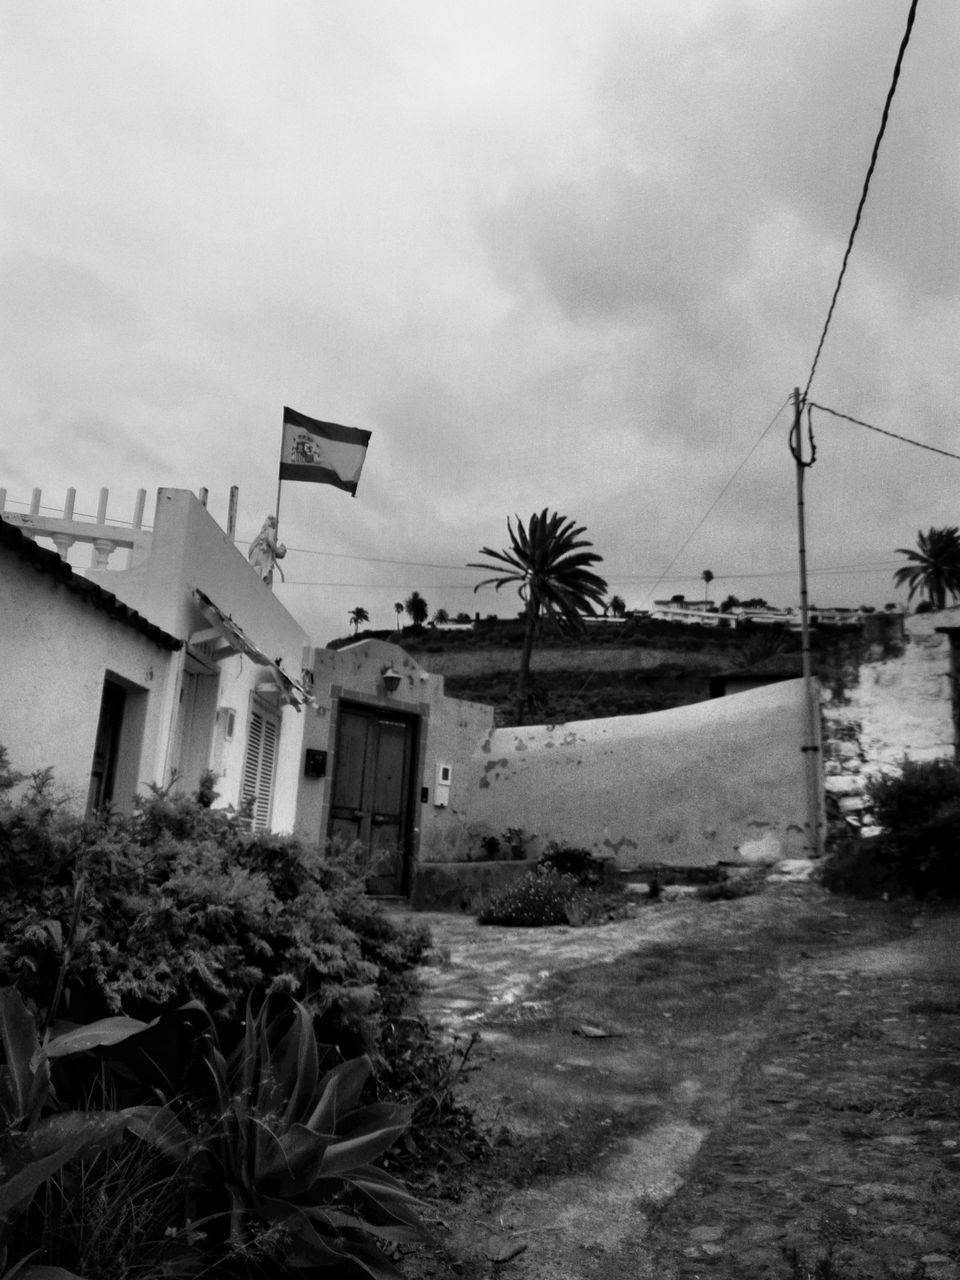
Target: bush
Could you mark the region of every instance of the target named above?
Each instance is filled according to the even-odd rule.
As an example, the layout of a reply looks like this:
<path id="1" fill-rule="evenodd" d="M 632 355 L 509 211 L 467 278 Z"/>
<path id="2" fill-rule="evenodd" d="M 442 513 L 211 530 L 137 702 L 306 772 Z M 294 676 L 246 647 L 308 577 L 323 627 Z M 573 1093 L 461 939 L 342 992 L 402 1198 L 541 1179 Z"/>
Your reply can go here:
<path id="1" fill-rule="evenodd" d="M 522 927 L 532 927 L 565 924 L 582 917 L 582 903 L 583 893 L 579 881 L 573 876 L 559 874 L 548 867 L 539 867 L 518 880 L 508 889 L 487 902 L 478 916 L 478 923 Z"/>
<path id="2" fill-rule="evenodd" d="M 547 868 L 561 875 L 574 876 L 581 885 L 595 885 L 600 883 L 604 876 L 604 862 L 585 849 L 563 846 L 551 841 L 539 861 L 539 865 Z"/>
<path id="3" fill-rule="evenodd" d="M 347 866 L 293 839 L 248 832 L 235 814 L 211 809 L 203 800 L 155 790 L 140 802 L 134 816 L 85 823 L 68 814 L 56 801 L 48 772 L 35 776 L 16 800 L 9 785 L 0 794 L 0 984 L 15 985 L 48 1022 L 58 1015 L 80 1023 L 122 1012 L 146 1019 L 193 998 L 202 1001 L 221 1025 L 239 1023 L 248 994 L 282 990 L 304 1002 L 316 1019 L 319 1036 L 350 1054 L 377 1051 L 381 1008 L 402 1004 L 414 988 L 413 971 L 428 942 L 425 933 L 392 921 L 364 893 L 362 879 Z M 0 782 L 12 773 L 0 757 Z"/>
<path id="4" fill-rule="evenodd" d="M 882 829 L 879 836 L 868 841 L 848 840 L 830 855 L 822 878 L 827 888 L 870 896 L 911 894 L 920 897 L 935 895 L 960 897 L 960 767 L 947 760 L 917 762 L 904 759 L 898 773 L 877 777 L 867 788 L 875 823 Z"/>

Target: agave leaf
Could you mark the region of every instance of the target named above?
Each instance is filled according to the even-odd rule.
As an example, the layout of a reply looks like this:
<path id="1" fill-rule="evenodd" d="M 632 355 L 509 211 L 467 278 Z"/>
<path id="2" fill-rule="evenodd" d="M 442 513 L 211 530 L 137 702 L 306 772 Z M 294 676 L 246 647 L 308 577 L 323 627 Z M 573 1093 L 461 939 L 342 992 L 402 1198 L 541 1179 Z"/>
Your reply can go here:
<path id="1" fill-rule="evenodd" d="M 365 1056 L 349 1060 L 332 1069 L 323 1079 L 321 1096 L 310 1116 L 304 1122 L 307 1127 L 317 1133 L 323 1132 L 332 1135 L 338 1127 L 338 1119 L 355 1108 L 365 1083 L 373 1067 L 369 1057 Z"/>
<path id="2" fill-rule="evenodd" d="M 295 1001 L 295 1020 L 285 1040 L 284 1051 L 278 1070 L 278 1076 L 288 1096 L 288 1101 L 282 1117 L 282 1126 L 286 1127 L 301 1119 L 311 1106 L 316 1096 L 319 1067 L 319 1056 L 311 1016 L 301 1003 Z"/>
<path id="3" fill-rule="evenodd" d="M 134 1136 L 156 1147 L 167 1155 L 179 1160 L 185 1159 L 196 1148 L 195 1138 L 168 1106 L 136 1108 L 128 1120 L 127 1128 Z"/>
<path id="4" fill-rule="evenodd" d="M 265 1180 L 275 1179 L 278 1183 L 277 1193 L 281 1195 L 291 1195 L 307 1189 L 318 1178 L 324 1154 L 330 1140 L 313 1132 L 302 1125 L 294 1125 L 285 1133 L 276 1138 L 269 1156 L 258 1162 L 256 1173 L 258 1185 Z"/>
<path id="5" fill-rule="evenodd" d="M 420 1205 L 408 1191 L 398 1192 L 392 1187 L 382 1185 L 377 1178 L 366 1177 L 360 1178 L 350 1177 L 345 1180 L 365 1196 L 366 1200 L 362 1215 L 363 1220 L 380 1229 L 380 1233 L 392 1232 L 391 1239 L 408 1239 L 422 1238 L 427 1232 L 422 1220 Z"/>
<path id="6" fill-rule="evenodd" d="M 43 1266 L 30 1266 L 27 1271 L 20 1274 L 20 1280 L 83 1280 L 83 1278 L 61 1267 L 41 1265 Z"/>
<path id="7" fill-rule="evenodd" d="M 86 1149 L 86 1139 L 84 1135 L 77 1133 L 50 1154 L 30 1161 L 11 1177 L 0 1183 L 0 1217 L 11 1214 L 27 1206 L 37 1188 L 78 1154 Z"/>
<path id="8" fill-rule="evenodd" d="M 295 1264 L 305 1264 L 317 1266 L 340 1266 L 351 1259 L 353 1244 L 341 1241 L 337 1230 L 324 1214 L 310 1213 L 286 1200 L 273 1197 L 258 1197 L 256 1208 L 265 1221 L 284 1227 L 291 1233 L 293 1246 L 288 1259 Z M 321 1226 L 325 1225 L 328 1229 L 322 1233 L 310 1218 L 318 1218 Z"/>
<path id="9" fill-rule="evenodd" d="M 90 1024 L 80 1026 L 49 1038 L 44 1047 L 47 1057 L 53 1059 L 84 1052 L 94 1048 L 117 1044 L 158 1024 L 159 1018 L 147 1023 L 124 1016 L 115 1016 L 102 1019 Z"/>
<path id="10" fill-rule="evenodd" d="M 6 1068 L 0 1074 L 0 1103 L 10 1120 L 14 1122 L 26 1116 L 40 1099 L 37 1092 L 45 1093 L 49 1083 L 49 1074 L 43 1059 L 35 1065 L 33 1060 L 38 1051 L 38 1037 L 35 1023 L 17 990 L 13 988 L 0 989 L 0 1042 L 3 1046 Z"/>
<path id="11" fill-rule="evenodd" d="M 376 1247 L 357 1233 L 367 1230 L 365 1224 L 353 1215 L 318 1208 L 296 1209 L 284 1222 L 293 1233 L 298 1246 L 291 1260 L 297 1263 L 309 1263 L 314 1249 L 318 1247 L 328 1254 L 335 1248 L 337 1262 L 348 1260 L 358 1266 L 373 1280 L 403 1280 L 402 1275 Z M 328 1229 L 321 1233 L 317 1226 Z"/>
<path id="12" fill-rule="evenodd" d="M 391 1243 L 416 1243 L 422 1241 L 425 1234 L 418 1221 L 411 1224 L 404 1222 L 374 1219 L 365 1210 L 361 1213 L 353 1213 L 335 1210 L 323 1210 L 325 1218 L 345 1232 L 363 1231 Z M 313 1212 L 308 1208 L 303 1211 L 309 1215 Z"/>
<path id="13" fill-rule="evenodd" d="M 404 1117 L 400 1122 L 386 1127 L 339 1142 L 332 1143 L 326 1150 L 321 1168 L 321 1176 L 326 1177 L 344 1176 L 359 1165 L 366 1164 L 374 1160 L 388 1150 L 409 1125 Z"/>
<path id="14" fill-rule="evenodd" d="M 41 1159 L 53 1154 L 61 1147 L 79 1141 L 83 1150 L 91 1151 L 113 1143 L 121 1136 L 134 1116 L 141 1116 L 145 1119 L 159 1108 L 149 1107 L 137 1107 L 118 1111 L 74 1111 L 55 1114 L 43 1119 L 33 1126 L 26 1136 L 31 1154 L 35 1159 Z"/>

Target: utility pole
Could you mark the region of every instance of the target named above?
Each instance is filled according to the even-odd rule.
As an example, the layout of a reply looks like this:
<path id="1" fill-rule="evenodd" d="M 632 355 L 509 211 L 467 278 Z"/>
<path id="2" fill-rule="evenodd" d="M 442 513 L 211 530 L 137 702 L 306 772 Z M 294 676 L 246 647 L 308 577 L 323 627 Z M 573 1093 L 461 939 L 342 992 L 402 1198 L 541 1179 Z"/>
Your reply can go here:
<path id="1" fill-rule="evenodd" d="M 808 845 L 810 854 L 816 858 L 823 853 L 821 761 L 819 706 L 812 673 L 806 562 L 804 497 L 804 472 L 816 461 L 812 433 L 808 431 L 809 455 L 805 460 L 803 453 L 802 428 L 802 404 L 799 389 L 794 387 L 793 400 L 794 416 L 789 441 L 790 450 L 796 465 L 796 478 L 801 624 L 801 653 L 805 723 L 802 747 L 806 788 Z"/>

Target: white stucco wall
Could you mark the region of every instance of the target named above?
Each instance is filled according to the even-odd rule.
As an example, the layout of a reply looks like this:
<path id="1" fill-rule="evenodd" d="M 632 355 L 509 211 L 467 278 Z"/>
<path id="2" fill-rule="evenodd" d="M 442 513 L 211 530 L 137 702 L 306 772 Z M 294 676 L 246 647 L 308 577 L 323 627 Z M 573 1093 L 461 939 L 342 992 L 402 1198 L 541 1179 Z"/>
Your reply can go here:
<path id="1" fill-rule="evenodd" d="M 237 623 L 252 643 L 298 682 L 301 678 L 303 655 L 310 642 L 307 634 L 250 566 L 244 548 L 237 547 L 189 490 L 159 489 L 148 555 L 130 569 L 86 570 L 86 576 L 183 641 L 210 625 L 195 601 L 194 591 L 199 589 L 227 616 Z M 220 723 L 227 708 L 236 714 L 233 742 L 217 742 L 215 729 L 211 745 L 211 762 L 219 765 L 218 804 L 239 806 L 245 749 L 255 690 L 264 679 L 265 669 L 243 655 L 221 661 L 216 702 Z M 296 825 L 303 747 L 305 713 L 288 706 L 282 709 L 270 828 L 279 833 L 291 832 Z M 176 764 L 172 716 L 159 748 L 156 777 L 168 781 Z M 194 790 L 198 778 L 190 775 L 177 784 L 182 790 Z"/>
<path id="2" fill-rule="evenodd" d="M 128 774 L 142 788 L 156 779 L 154 745 L 160 738 L 180 657 L 73 593 L 54 579 L 5 550 L 0 567 L 0 664 L 6 677 L 0 685 L 0 741 L 7 749 L 11 766 L 22 774 L 53 766 L 57 789 L 66 793 L 74 810 L 85 811 L 105 674 L 110 673 L 142 690 L 146 703 L 138 759 L 124 762 Z M 131 796 L 118 794 L 118 808 Z"/>
<path id="3" fill-rule="evenodd" d="M 462 806 L 471 821 L 489 824 L 496 832 L 518 826 L 544 843 L 553 840 L 613 857 L 623 869 L 654 864 L 700 866 L 721 862 L 768 862 L 809 853 L 803 758 L 804 710 L 802 681 L 794 680 L 724 698 L 652 714 L 491 731 L 473 758 L 472 790 Z"/>

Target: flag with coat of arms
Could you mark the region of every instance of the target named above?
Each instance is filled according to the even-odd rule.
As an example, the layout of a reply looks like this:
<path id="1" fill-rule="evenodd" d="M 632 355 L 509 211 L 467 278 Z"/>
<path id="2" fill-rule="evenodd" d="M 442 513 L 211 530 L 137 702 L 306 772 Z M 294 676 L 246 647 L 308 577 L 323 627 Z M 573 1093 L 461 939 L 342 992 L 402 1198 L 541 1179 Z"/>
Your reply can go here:
<path id="1" fill-rule="evenodd" d="M 370 437 L 370 431 L 312 419 L 286 406 L 283 418 L 283 434 L 279 472 L 279 481 L 291 480 L 333 485 L 355 496 Z"/>

